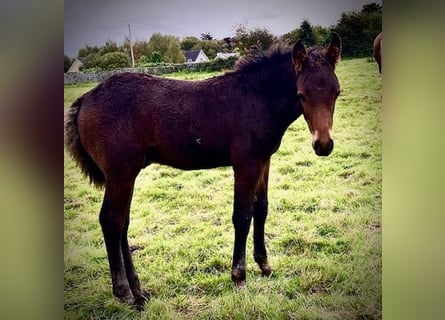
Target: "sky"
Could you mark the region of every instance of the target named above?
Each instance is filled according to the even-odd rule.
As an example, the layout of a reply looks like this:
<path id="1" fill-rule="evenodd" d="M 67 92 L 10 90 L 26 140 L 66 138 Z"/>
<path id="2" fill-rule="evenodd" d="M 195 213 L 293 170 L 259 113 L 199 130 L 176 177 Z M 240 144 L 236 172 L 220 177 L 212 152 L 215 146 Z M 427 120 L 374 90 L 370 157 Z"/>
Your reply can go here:
<path id="1" fill-rule="evenodd" d="M 72 58 L 76 57 L 78 50 L 86 45 L 95 46 L 101 46 L 108 40 L 112 40 L 120 44 L 129 36 L 129 23 L 131 27 L 131 40 L 149 40 L 152 34 L 156 32 L 172 35 L 182 38 L 186 36 L 194 36 L 199 38 L 202 33 L 209 33 L 216 39 L 233 36 L 235 28 L 238 24 L 244 24 L 248 29 L 259 28 L 265 28 L 275 35 L 279 36 L 299 27 L 303 20 L 308 20 L 312 26 L 319 25 L 326 27 L 336 24 L 343 12 L 360 11 L 364 4 L 375 2 L 381 5 L 382 0 L 216 0 L 189 0 L 183 1 L 174 0 L 64 0 L 64 53 Z"/>

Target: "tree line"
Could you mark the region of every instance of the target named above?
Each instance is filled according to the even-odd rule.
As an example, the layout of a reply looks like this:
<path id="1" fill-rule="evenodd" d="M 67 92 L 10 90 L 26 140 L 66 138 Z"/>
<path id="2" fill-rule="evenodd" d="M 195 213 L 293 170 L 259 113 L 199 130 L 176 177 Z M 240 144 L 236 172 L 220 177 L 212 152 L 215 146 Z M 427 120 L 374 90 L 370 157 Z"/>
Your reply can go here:
<path id="1" fill-rule="evenodd" d="M 221 39 L 214 39 L 210 33 L 202 33 L 199 38 L 194 36 L 188 36 L 181 39 L 172 35 L 164 35 L 160 33 L 154 33 L 149 40 L 138 40 L 133 43 L 133 53 L 136 67 L 143 67 L 165 63 L 185 63 L 183 51 L 192 50 L 203 50 L 209 59 L 214 59 L 218 51 L 227 53 L 236 52 L 243 55 L 254 50 L 267 50 L 275 41 L 282 41 L 293 43 L 300 38 L 307 46 L 324 45 L 332 31 L 339 33 L 343 40 L 342 57 L 363 57 L 372 55 L 372 44 L 375 37 L 382 29 L 382 6 L 376 3 L 371 3 L 363 6 L 360 11 L 343 12 L 336 25 L 328 27 L 314 26 L 307 20 L 303 20 L 300 26 L 283 35 L 277 37 L 265 28 L 258 28 L 250 29 L 240 23 L 235 27 L 233 36 Z M 100 70 L 131 67 L 130 42 L 126 37 L 121 45 L 112 40 L 108 40 L 103 46 L 85 46 L 77 52 L 84 65 L 83 69 Z M 66 72 L 74 60 L 65 55 L 64 68 Z"/>

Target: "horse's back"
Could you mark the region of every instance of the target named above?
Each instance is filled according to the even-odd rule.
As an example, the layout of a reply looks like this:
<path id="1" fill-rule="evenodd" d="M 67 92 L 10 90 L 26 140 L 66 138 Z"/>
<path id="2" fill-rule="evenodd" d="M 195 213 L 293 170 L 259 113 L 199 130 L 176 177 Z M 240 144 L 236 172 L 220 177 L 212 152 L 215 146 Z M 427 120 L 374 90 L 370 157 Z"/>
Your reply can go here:
<path id="1" fill-rule="evenodd" d="M 144 167 L 153 162 L 161 163 L 184 169 L 194 169 L 229 165 L 228 122 L 224 108 L 218 104 L 214 92 L 215 88 L 207 83 L 175 80 L 132 73 L 125 73 L 112 76 L 84 95 L 78 118 L 79 134 L 86 149 L 104 170 L 108 167 L 118 167 L 117 162 L 127 163 L 131 162 L 140 167 Z"/>

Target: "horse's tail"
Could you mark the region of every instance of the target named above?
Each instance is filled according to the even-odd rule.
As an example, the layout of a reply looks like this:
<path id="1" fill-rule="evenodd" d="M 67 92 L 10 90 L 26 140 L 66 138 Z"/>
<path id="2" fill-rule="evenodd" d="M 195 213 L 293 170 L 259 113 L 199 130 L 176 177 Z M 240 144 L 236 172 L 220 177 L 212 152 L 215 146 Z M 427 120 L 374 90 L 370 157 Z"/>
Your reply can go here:
<path id="1" fill-rule="evenodd" d="M 77 122 L 78 114 L 82 105 L 83 97 L 79 97 L 70 107 L 65 116 L 65 145 L 72 157 L 81 169 L 85 176 L 88 176 L 90 180 L 96 187 L 103 187 L 105 184 L 105 178 L 104 174 L 91 157 L 84 148 L 80 139 Z"/>

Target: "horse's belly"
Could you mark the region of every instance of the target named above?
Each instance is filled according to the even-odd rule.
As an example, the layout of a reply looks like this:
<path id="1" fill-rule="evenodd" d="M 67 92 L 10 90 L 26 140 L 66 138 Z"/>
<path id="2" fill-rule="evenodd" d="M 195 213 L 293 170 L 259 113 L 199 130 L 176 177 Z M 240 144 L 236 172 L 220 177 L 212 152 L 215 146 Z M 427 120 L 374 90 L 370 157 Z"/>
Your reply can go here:
<path id="1" fill-rule="evenodd" d="M 207 169 L 225 166 L 230 166 L 230 156 L 228 150 L 209 148 L 200 145 L 200 140 L 194 142 L 197 145 L 179 146 L 164 146 L 161 148 L 149 148 L 147 155 L 147 164 L 152 163 L 157 163 L 166 165 L 180 169 L 187 170 Z"/>

